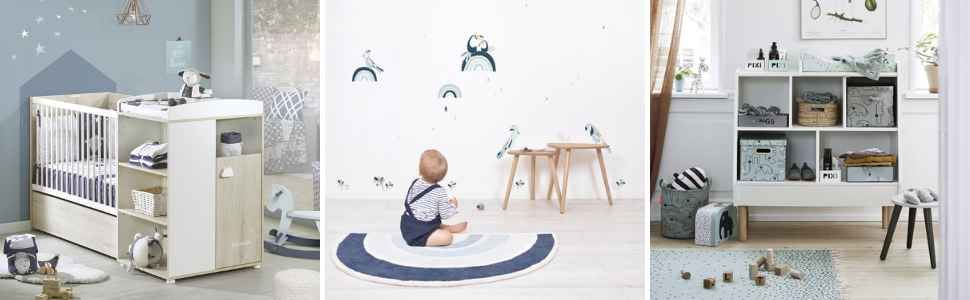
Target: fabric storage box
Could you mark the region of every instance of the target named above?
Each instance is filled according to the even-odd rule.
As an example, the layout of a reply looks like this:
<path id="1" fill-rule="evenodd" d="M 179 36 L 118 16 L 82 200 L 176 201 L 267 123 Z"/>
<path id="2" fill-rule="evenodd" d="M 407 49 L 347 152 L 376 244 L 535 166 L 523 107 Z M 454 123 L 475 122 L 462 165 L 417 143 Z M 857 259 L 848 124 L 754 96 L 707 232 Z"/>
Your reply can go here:
<path id="1" fill-rule="evenodd" d="M 686 239 L 695 237 L 695 216 L 698 209 L 709 203 L 709 192 L 711 184 L 711 180 L 709 177 L 707 184 L 704 188 L 696 190 L 677 190 L 671 187 L 665 180 L 661 179 L 659 183 L 662 191 L 661 200 L 661 232 L 664 237 L 671 238 Z"/>
<path id="2" fill-rule="evenodd" d="M 233 132 L 227 132 L 221 133 L 220 140 L 220 157 L 225 157 L 241 155 L 242 153 L 242 140 L 241 133 Z"/>
<path id="3" fill-rule="evenodd" d="M 787 141 L 784 133 L 743 133 L 739 138 L 739 177 L 739 181 L 784 181 L 786 177 L 785 175 L 786 165 L 786 149 Z"/>
<path id="4" fill-rule="evenodd" d="M 730 203 L 710 203 L 698 209 L 695 219 L 695 244 L 709 246 L 717 246 L 729 240 L 737 235 L 737 207 Z"/>
<path id="5" fill-rule="evenodd" d="M 132 190 L 132 196 L 136 211 L 148 215 L 155 217 L 167 215 L 167 197 L 164 187 L 160 186 L 139 190 Z"/>
<path id="6" fill-rule="evenodd" d="M 739 127 L 788 127 L 788 114 L 780 114 L 776 115 L 761 116 L 751 115 L 738 115 L 738 121 Z"/>
<path id="7" fill-rule="evenodd" d="M 846 182 L 894 182 L 894 166 L 854 166 L 852 167 L 846 167 Z"/>
<path id="8" fill-rule="evenodd" d="M 847 127 L 895 127 L 895 111 L 894 90 L 893 86 L 847 86 L 846 107 Z"/>
<path id="9" fill-rule="evenodd" d="M 22 234 L 20 235 L 14 235 L 6 237 L 3 248 L 3 253 L 7 261 L 7 273 L 14 275 L 29 275 L 35 273 L 38 269 L 37 257 L 38 249 L 34 235 L 30 234 Z"/>

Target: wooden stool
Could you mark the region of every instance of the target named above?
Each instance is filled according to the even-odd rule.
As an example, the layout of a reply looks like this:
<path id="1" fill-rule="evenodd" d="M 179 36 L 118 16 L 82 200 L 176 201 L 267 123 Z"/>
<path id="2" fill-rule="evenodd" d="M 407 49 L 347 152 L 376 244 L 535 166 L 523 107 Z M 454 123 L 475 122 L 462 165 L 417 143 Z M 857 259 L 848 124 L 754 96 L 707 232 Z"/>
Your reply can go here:
<path id="1" fill-rule="evenodd" d="M 613 205 L 606 171 L 602 153 L 602 148 L 608 148 L 609 145 L 602 144 L 580 143 L 547 143 L 549 147 L 557 148 L 556 154 L 558 158 L 559 151 L 565 149 L 565 164 L 560 203 L 561 213 L 564 213 L 565 200 L 568 183 L 569 168 L 571 149 L 595 149 L 597 153 L 605 187 L 610 205 Z M 552 180 L 557 180 L 554 176 Z"/>
<path id="2" fill-rule="evenodd" d="M 927 203 L 913 204 L 906 201 L 902 195 L 896 195 L 891 198 L 894 205 L 892 216 L 880 257 L 881 260 L 885 260 L 902 208 L 903 207 L 909 207 L 909 221 L 908 226 L 907 249 L 911 249 L 912 245 L 912 241 L 916 216 L 916 211 L 919 207 L 923 209 L 930 257 L 931 267 L 936 268 L 934 240 L 932 221 L 931 209 L 939 206 L 939 202 L 937 201 Z"/>
<path id="3" fill-rule="evenodd" d="M 552 184 L 550 184 L 550 194 L 554 184 L 557 192 L 561 200 L 562 195 L 560 193 L 554 157 L 558 158 L 558 151 L 537 151 L 511 150 L 506 153 L 510 155 L 514 155 L 513 163 L 505 198 L 503 209 L 506 209 L 510 195 L 511 187 L 513 183 L 518 160 L 520 155 L 527 155 L 532 157 L 531 176 L 531 182 L 530 199 L 535 200 L 535 193 L 536 185 L 535 174 L 536 156 L 541 155 L 547 155 L 552 173 Z"/>

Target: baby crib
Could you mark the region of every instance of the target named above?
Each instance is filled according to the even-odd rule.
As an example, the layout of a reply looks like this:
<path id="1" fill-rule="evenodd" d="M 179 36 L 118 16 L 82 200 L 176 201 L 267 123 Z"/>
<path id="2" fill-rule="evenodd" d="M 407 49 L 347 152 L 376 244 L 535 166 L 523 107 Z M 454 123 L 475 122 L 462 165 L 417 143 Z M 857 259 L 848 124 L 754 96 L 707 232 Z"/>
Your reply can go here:
<path id="1" fill-rule="evenodd" d="M 100 93 L 78 95 L 31 97 L 33 131 L 31 145 L 32 150 L 31 183 L 32 190 L 79 204 L 112 215 L 117 215 L 118 201 L 117 176 L 118 172 L 117 135 L 118 113 L 111 108 L 116 99 L 111 99 L 117 94 Z"/>

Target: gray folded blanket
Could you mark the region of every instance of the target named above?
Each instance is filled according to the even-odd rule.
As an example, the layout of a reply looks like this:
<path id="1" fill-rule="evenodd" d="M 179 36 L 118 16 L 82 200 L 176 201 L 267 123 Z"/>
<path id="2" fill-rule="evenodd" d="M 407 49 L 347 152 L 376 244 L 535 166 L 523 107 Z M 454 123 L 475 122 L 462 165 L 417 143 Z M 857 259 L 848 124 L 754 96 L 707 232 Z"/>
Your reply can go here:
<path id="1" fill-rule="evenodd" d="M 888 154 L 876 148 L 871 148 L 856 152 L 848 151 L 838 157 L 843 158 L 849 157 L 857 159 L 857 158 L 870 157 L 870 156 L 881 157 L 888 156 Z"/>
<path id="2" fill-rule="evenodd" d="M 838 60 L 849 65 L 858 72 L 868 78 L 874 80 L 878 80 L 883 64 L 883 60 L 887 51 L 877 48 L 860 58 L 848 55 L 844 56 L 834 56 L 833 59 Z"/>
<path id="3" fill-rule="evenodd" d="M 798 102 L 804 103 L 819 104 L 832 104 L 837 102 L 837 96 L 830 93 L 805 92 L 801 98 L 796 98 Z"/>
<path id="4" fill-rule="evenodd" d="M 740 116 L 741 115 L 768 116 L 771 115 L 771 116 L 780 114 L 780 108 L 773 106 L 766 108 L 762 106 L 755 107 L 747 103 L 743 104 L 741 109 L 738 110 Z"/>

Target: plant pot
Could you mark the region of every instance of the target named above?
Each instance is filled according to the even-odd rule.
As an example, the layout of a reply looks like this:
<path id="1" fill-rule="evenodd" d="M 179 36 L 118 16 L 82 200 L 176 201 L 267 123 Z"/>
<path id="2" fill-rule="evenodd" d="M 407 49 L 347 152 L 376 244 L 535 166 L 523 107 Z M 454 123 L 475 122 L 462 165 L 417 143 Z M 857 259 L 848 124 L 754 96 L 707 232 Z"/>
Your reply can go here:
<path id="1" fill-rule="evenodd" d="M 675 80 L 674 87 L 676 92 L 683 92 L 684 84 L 686 80 Z"/>
<path id="2" fill-rule="evenodd" d="M 938 66 L 933 65 L 924 66 L 925 71 L 926 71 L 929 88 L 930 93 L 938 93 Z"/>

